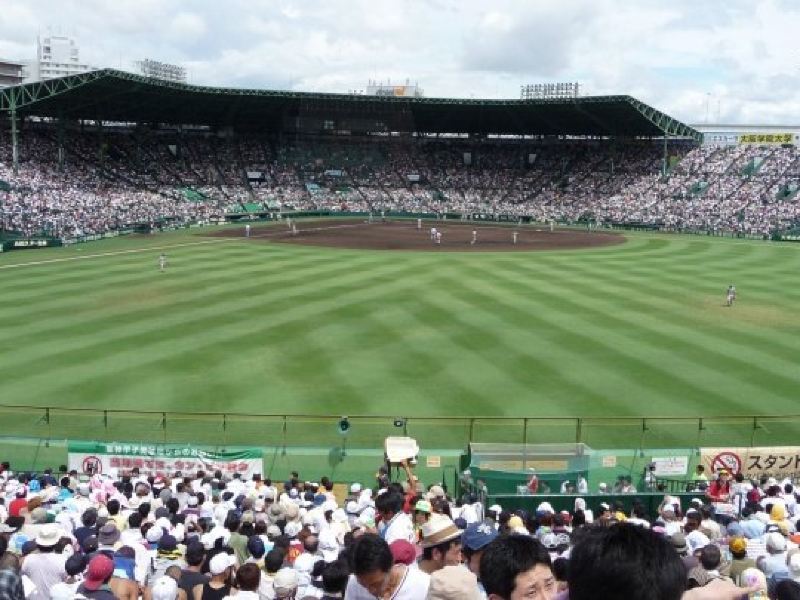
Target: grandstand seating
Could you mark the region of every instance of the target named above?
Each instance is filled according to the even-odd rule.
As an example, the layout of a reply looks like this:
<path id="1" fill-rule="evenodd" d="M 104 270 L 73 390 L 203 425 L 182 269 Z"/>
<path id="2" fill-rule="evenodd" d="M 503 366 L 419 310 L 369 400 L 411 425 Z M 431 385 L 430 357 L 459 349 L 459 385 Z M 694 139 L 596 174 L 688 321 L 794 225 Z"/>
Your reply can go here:
<path id="1" fill-rule="evenodd" d="M 669 148 L 671 167 L 666 177 L 662 175 L 663 146 L 651 141 L 573 140 L 545 143 L 511 140 L 411 140 L 367 139 L 348 141 L 307 138 L 289 142 L 251 136 L 215 137 L 205 132 L 193 134 L 161 133 L 138 128 L 131 131 L 66 131 L 62 137 L 63 161 L 59 164 L 59 134 L 42 124 L 31 124 L 21 133 L 19 173 L 12 173 L 10 140 L 5 131 L 0 136 L 0 179 L 8 183 L 0 192 L 3 229 L 27 235 L 45 234 L 62 237 L 104 232 L 139 223 L 200 221 L 230 213 L 252 213 L 270 209 L 297 210 L 446 212 L 511 214 L 542 220 L 576 221 L 590 219 L 608 223 L 635 223 L 677 230 L 727 231 L 765 236 L 795 227 L 800 214 L 797 190 L 800 182 L 800 153 L 797 148 L 748 145 L 717 147 L 673 143 Z M 260 175 L 250 180 L 249 171 Z"/>

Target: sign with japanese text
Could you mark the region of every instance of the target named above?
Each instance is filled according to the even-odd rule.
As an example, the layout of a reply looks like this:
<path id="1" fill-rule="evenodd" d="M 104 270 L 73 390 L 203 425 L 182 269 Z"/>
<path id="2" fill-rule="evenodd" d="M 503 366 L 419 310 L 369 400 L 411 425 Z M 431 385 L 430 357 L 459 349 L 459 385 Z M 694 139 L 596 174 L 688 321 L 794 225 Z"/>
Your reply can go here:
<path id="1" fill-rule="evenodd" d="M 68 442 L 68 464 L 70 469 L 76 469 L 81 474 L 108 473 L 113 469 L 122 475 L 137 467 L 142 475 L 172 475 L 176 472 L 192 475 L 198 471 L 213 472 L 218 470 L 229 476 L 239 472 L 244 480 L 262 471 L 262 452 L 257 448 L 229 448 L 223 451 L 200 447 L 162 444 L 118 443 Z"/>
<path id="2" fill-rule="evenodd" d="M 715 473 L 722 469 L 728 470 L 734 474 L 741 472 L 747 477 L 756 478 L 765 475 L 776 477 L 793 476 L 800 471 L 800 447 L 753 447 L 751 448 L 705 448 L 701 449 L 702 462 L 708 471 Z"/>
<path id="3" fill-rule="evenodd" d="M 655 465 L 654 473 L 656 477 L 675 476 L 685 476 L 688 471 L 688 456 L 667 456 L 665 457 L 652 457 L 651 462 Z"/>
<path id="4" fill-rule="evenodd" d="M 756 134 L 746 134 L 740 135 L 739 142 L 742 144 L 791 144 L 793 141 L 793 137 L 791 133 L 758 133 Z"/>

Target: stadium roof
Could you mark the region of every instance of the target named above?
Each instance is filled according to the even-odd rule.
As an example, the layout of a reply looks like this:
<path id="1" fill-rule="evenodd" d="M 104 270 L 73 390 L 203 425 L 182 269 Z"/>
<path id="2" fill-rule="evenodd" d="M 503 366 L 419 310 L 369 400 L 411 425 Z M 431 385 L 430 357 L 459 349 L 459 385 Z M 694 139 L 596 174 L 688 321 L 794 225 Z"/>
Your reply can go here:
<path id="1" fill-rule="evenodd" d="M 15 111 L 18 115 L 117 122 L 160 123 L 230 127 L 240 131 L 293 131 L 323 129 L 359 131 L 411 131 L 425 133 L 445 133 L 660 137 L 665 135 L 701 139 L 701 134 L 691 127 L 629 96 L 601 96 L 546 100 L 517 100 L 413 98 L 208 87 L 158 80 L 111 69 L 104 69 L 42 82 L 24 84 L 0 90 L 0 111 Z"/>

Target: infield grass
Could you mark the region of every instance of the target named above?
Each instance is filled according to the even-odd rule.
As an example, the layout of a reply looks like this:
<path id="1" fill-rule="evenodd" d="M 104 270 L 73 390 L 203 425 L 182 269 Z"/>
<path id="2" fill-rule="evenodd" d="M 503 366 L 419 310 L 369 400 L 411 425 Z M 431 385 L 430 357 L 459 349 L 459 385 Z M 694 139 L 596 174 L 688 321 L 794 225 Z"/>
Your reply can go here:
<path id="1" fill-rule="evenodd" d="M 98 414 L 74 416 L 58 407 L 157 411 L 318 415 L 409 416 L 409 433 L 441 446 L 461 446 L 468 435 L 466 421 L 414 422 L 416 417 L 609 417 L 609 422 L 585 427 L 581 436 L 592 445 L 708 445 L 746 442 L 796 443 L 800 422 L 785 417 L 753 428 L 751 420 L 708 420 L 702 429 L 685 425 L 613 421 L 614 416 L 800 415 L 800 246 L 692 236 L 629 234 L 625 245 L 589 250 L 480 254 L 356 251 L 201 237 L 195 231 L 129 237 L 59 249 L 0 254 L 0 404 L 52 407 L 49 424 L 38 410 L 2 410 L 2 433 L 109 439 L 156 439 L 275 444 L 283 437 L 283 419 L 234 418 L 170 418 L 165 431 L 160 415 L 113 417 L 108 423 Z M 529 442 L 574 440 L 574 421 L 530 422 L 527 435 Z M 521 427 L 481 420 L 473 430 L 475 440 L 522 441 Z M 329 443 L 332 421 L 289 422 L 289 431 L 311 442 Z M 390 421 L 377 418 L 352 431 L 352 444 L 374 444 L 393 431 Z M 724 292 L 729 283 L 736 284 L 740 299 L 733 308 L 724 307 Z M 163 247 L 169 258 L 168 270 L 159 273 L 156 258 Z"/>

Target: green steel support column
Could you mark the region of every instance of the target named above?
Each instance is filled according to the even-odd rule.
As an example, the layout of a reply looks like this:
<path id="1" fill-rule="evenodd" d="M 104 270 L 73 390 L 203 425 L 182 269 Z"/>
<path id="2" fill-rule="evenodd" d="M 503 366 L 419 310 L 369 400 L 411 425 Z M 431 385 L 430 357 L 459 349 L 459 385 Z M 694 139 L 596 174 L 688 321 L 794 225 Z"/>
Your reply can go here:
<path id="1" fill-rule="evenodd" d="M 662 174 L 665 178 L 667 174 L 668 156 L 668 149 L 667 142 L 668 140 L 667 133 L 665 130 L 664 135 L 664 143 L 663 148 L 664 152 L 663 157 L 663 167 Z"/>
<path id="2" fill-rule="evenodd" d="M 12 159 L 13 171 L 15 175 L 18 173 L 19 160 L 18 153 L 18 138 L 17 125 L 16 108 L 12 107 L 10 111 L 11 129 L 12 153 Z"/>

